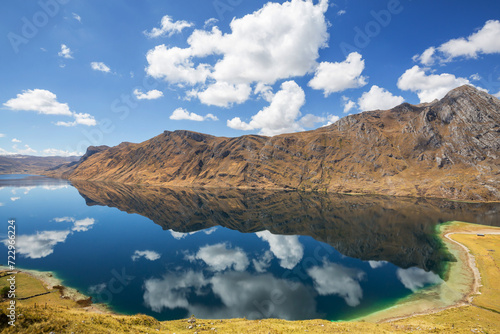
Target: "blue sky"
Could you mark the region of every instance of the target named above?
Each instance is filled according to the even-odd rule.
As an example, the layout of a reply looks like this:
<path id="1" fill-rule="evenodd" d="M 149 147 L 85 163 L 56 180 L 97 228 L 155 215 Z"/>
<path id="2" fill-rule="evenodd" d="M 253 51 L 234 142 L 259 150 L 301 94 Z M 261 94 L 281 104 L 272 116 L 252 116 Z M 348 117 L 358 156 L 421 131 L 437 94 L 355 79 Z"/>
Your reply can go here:
<path id="1" fill-rule="evenodd" d="M 229 137 L 251 134 L 271 135 L 316 128 L 333 122 L 346 115 L 366 110 L 391 108 L 404 101 L 415 104 L 441 98 L 448 90 L 468 83 L 500 97 L 500 3 L 496 1 L 360 0 L 319 1 L 295 0 L 270 2 L 255 0 L 186 0 L 182 1 L 148 0 L 104 1 L 54 0 L 28 1 L 5 0 L 0 15 L 1 38 L 0 43 L 0 154 L 63 155 L 84 153 L 88 145 L 116 145 L 123 141 L 141 142 L 168 130 L 184 129 Z"/>

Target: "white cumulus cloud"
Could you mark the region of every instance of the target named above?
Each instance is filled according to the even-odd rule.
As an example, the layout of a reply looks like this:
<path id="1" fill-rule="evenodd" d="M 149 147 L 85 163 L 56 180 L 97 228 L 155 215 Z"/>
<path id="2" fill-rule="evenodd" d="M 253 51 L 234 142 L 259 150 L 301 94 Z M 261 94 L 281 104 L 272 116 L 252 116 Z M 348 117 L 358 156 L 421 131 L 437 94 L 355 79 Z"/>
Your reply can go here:
<path id="1" fill-rule="evenodd" d="M 203 91 L 196 94 L 201 102 L 207 105 L 213 105 L 221 107 L 229 107 L 234 103 L 239 104 L 243 103 L 247 101 L 252 91 L 250 85 L 246 84 L 230 84 L 226 82 L 216 82 L 216 83 L 209 85 L 207 89 Z"/>
<path id="2" fill-rule="evenodd" d="M 17 94 L 17 97 L 9 100 L 2 105 L 6 106 L 8 109 L 17 111 L 21 110 L 28 111 L 34 111 L 40 114 L 53 115 L 71 116 L 75 118 L 75 122 L 57 122 L 56 125 L 69 126 L 73 126 L 79 124 L 90 126 L 97 125 L 94 117 L 89 114 L 72 112 L 67 103 L 58 103 L 56 94 L 44 89 L 34 89 L 32 90 L 24 90 L 21 94 Z"/>
<path id="3" fill-rule="evenodd" d="M 140 251 L 138 250 L 137 249 L 131 257 L 134 262 L 142 257 L 150 261 L 154 261 L 159 259 L 161 256 L 160 254 L 154 251 L 148 250 Z"/>
<path id="4" fill-rule="evenodd" d="M 469 78 L 474 81 L 479 81 L 483 78 L 477 73 L 473 74 L 469 77 Z"/>
<path id="5" fill-rule="evenodd" d="M 69 47 L 64 44 L 61 44 L 61 50 L 58 54 L 58 56 L 68 59 L 73 59 L 73 55 L 72 57 L 73 52 L 71 51 Z"/>
<path id="6" fill-rule="evenodd" d="M 77 220 L 75 221 L 73 227 L 72 226 L 72 231 L 80 232 L 84 232 L 87 231 L 92 228 L 92 227 L 95 223 L 95 219 L 93 218 L 83 218 L 85 219 Z"/>
<path id="7" fill-rule="evenodd" d="M 0 148 L 0 155 L 19 155 L 17 154 L 24 155 L 31 155 L 37 153 L 37 151 L 33 149 L 28 145 L 24 145 L 24 148 L 19 148 L 16 143 L 16 145 L 13 145 L 12 148 L 16 151 L 8 151 L 4 149 Z"/>
<path id="8" fill-rule="evenodd" d="M 138 89 L 135 89 L 133 92 L 135 96 L 138 100 L 144 100 L 142 99 L 150 100 L 157 99 L 161 97 L 163 97 L 163 92 L 160 91 L 155 89 L 148 91 L 145 93 Z"/>
<path id="9" fill-rule="evenodd" d="M 52 220 L 59 223 L 60 222 L 71 222 L 71 223 L 75 222 L 76 219 L 72 217 L 64 216 L 66 217 L 57 217 Z"/>
<path id="10" fill-rule="evenodd" d="M 215 18 L 209 18 L 211 19 L 207 19 L 204 23 L 204 29 L 208 29 L 207 28 L 212 26 L 216 24 L 219 20 Z"/>
<path id="11" fill-rule="evenodd" d="M 217 121 L 218 119 L 217 117 L 210 113 L 204 116 L 199 115 L 195 113 L 187 111 L 187 110 L 182 108 L 178 108 L 174 110 L 172 114 L 169 118 L 173 120 L 184 120 L 199 121 L 203 121 L 211 119 L 212 120 Z"/>
<path id="12" fill-rule="evenodd" d="M 477 58 L 479 54 L 489 54 L 500 53 L 500 20 L 488 20 L 480 30 L 466 38 L 453 39 L 441 45 L 439 49 L 444 55 L 448 61 L 458 57 L 464 56 L 468 58 Z"/>
<path id="13" fill-rule="evenodd" d="M 327 126 L 332 124 L 336 122 L 340 119 L 340 117 L 335 115 L 328 115 L 326 119 L 327 121 L 327 123 L 323 126 Z"/>
<path id="14" fill-rule="evenodd" d="M 469 58 L 476 58 L 482 54 L 496 54 L 500 53 L 500 20 L 488 20 L 481 29 L 467 37 L 462 37 L 450 40 L 442 44 L 438 47 L 431 47 L 427 49 L 420 55 L 415 55 L 414 60 L 419 61 L 425 66 L 429 66 L 433 64 L 437 61 L 444 62 L 448 62 L 452 61 L 456 58 L 462 57 Z"/>
<path id="15" fill-rule="evenodd" d="M 156 312 L 160 312 L 165 308 L 171 309 L 178 308 L 188 308 L 190 305 L 188 298 L 189 293 L 192 289 L 196 292 L 201 290 L 201 288 L 207 284 L 207 280 L 204 276 L 202 272 L 195 272 L 191 270 L 186 273 L 182 273 L 166 274 L 162 279 L 153 278 L 149 279 L 144 282 L 145 293 L 144 294 L 144 301 L 146 305 Z"/>
<path id="16" fill-rule="evenodd" d="M 91 64 L 90 64 L 92 69 L 97 71 L 106 72 L 104 73 L 109 73 L 111 70 L 107 65 L 102 62 L 91 62 Z"/>
<path id="17" fill-rule="evenodd" d="M 52 186 L 42 186 L 43 189 L 51 191 L 54 191 L 62 189 L 67 189 L 70 187 L 67 185 L 54 185 Z M 37 187 L 32 187 L 35 188 Z"/>
<path id="18" fill-rule="evenodd" d="M 372 260 L 368 261 L 370 266 L 372 269 L 376 269 L 381 267 L 388 263 L 389 262 L 383 261 L 375 261 Z"/>
<path id="19" fill-rule="evenodd" d="M 76 113 L 73 115 L 75 118 L 75 122 L 74 120 L 73 125 L 77 125 L 78 124 L 90 126 L 95 126 L 97 123 L 93 116 L 89 115 L 91 114 L 83 113 Z"/>
<path id="20" fill-rule="evenodd" d="M 313 79 L 309 81 L 308 85 L 312 88 L 318 90 L 323 90 L 325 97 L 332 93 L 343 91 L 347 89 L 361 87 L 367 84 L 367 78 L 361 75 L 365 66 L 361 54 L 354 52 L 349 54 L 346 60 L 342 62 L 330 63 L 332 62 L 321 62 L 316 69 Z"/>
<path id="21" fill-rule="evenodd" d="M 328 37 L 326 20 L 324 15 L 328 7 L 328 0 L 321 0 L 315 6 L 312 1 L 292 0 L 281 4 L 270 2 L 258 11 L 233 20 L 230 24 L 231 32 L 224 34 L 215 26 L 210 30 L 195 30 L 187 40 L 188 47 L 183 48 L 158 45 L 147 53 L 148 66 L 146 70 L 150 76 L 175 84 L 206 85 L 209 78 L 207 91 L 197 92 L 196 96 L 204 103 L 220 106 L 225 106 L 246 101 L 249 97 L 251 90 L 248 86 L 254 83 L 274 84 L 277 80 L 306 75 L 316 68 L 319 49 L 325 47 Z M 217 56 L 215 64 L 211 64 L 213 56 Z M 222 92 L 223 87 L 230 88 Z"/>
<path id="22" fill-rule="evenodd" d="M 59 243 L 63 243 L 66 239 L 70 232 L 71 231 L 44 231 L 36 234 L 30 235 L 18 235 L 16 239 L 16 251 L 20 254 L 28 258 L 36 259 L 43 258 L 53 253 L 54 246 Z M 8 239 L 6 239 L 1 241 L 7 246 Z"/>
<path id="23" fill-rule="evenodd" d="M 9 100 L 3 105 L 12 110 L 17 110 L 34 111 L 40 114 L 58 115 L 71 116 L 72 114 L 67 103 L 61 103 L 57 101 L 57 96 L 53 93 L 47 90 L 39 89 L 35 89 L 33 90 L 25 90 L 15 98 Z"/>
<path id="24" fill-rule="evenodd" d="M 268 243 L 270 247 L 270 250 L 275 257 L 280 260 L 280 266 L 286 269 L 292 269 L 302 260 L 304 253 L 304 248 L 298 239 L 298 236 L 275 235 L 268 231 L 262 231 L 256 233 L 257 236 Z"/>
<path id="25" fill-rule="evenodd" d="M 313 278 L 316 291 L 321 295 L 337 295 L 341 297 L 345 300 L 346 304 L 352 307 L 359 305 L 363 296 L 363 292 L 359 282 L 364 278 L 365 273 L 357 269 L 344 267 L 344 266 L 326 261 L 324 261 L 323 266 L 314 266 L 306 272 Z"/>
<path id="26" fill-rule="evenodd" d="M 272 258 L 273 260 L 273 255 L 271 251 L 266 251 L 260 258 L 252 259 L 252 261 L 255 271 L 259 273 L 264 273 L 271 264 Z"/>
<path id="27" fill-rule="evenodd" d="M 144 31 L 145 35 L 150 38 L 154 38 L 164 36 L 171 36 L 177 33 L 181 33 L 183 29 L 192 27 L 193 23 L 185 21 L 173 21 L 171 17 L 166 15 L 161 18 L 161 28 L 153 28 L 150 32 Z"/>
<path id="28" fill-rule="evenodd" d="M 270 103 L 271 102 L 274 95 L 273 91 L 271 86 L 260 82 L 256 84 L 254 89 L 254 93 L 266 101 Z"/>
<path id="29" fill-rule="evenodd" d="M 249 261 L 247 255 L 242 249 L 237 247 L 233 249 L 229 248 L 226 243 L 220 243 L 218 244 L 201 247 L 195 255 L 187 256 L 188 260 L 201 260 L 207 264 L 212 271 L 222 271 L 228 269 L 233 269 L 237 271 L 244 271 L 249 265 Z"/>
<path id="30" fill-rule="evenodd" d="M 398 79 L 398 87 L 402 90 L 408 90 L 417 93 L 421 103 L 428 102 L 432 102 L 433 100 L 442 98 L 451 90 L 465 84 L 470 84 L 469 79 L 458 77 L 448 73 L 436 74 L 427 74 L 428 69 L 419 67 L 418 64 L 409 69 Z"/>
<path id="31" fill-rule="evenodd" d="M 81 23 L 81 19 L 80 15 L 77 14 L 73 12 L 72 15 L 74 19 Z"/>
<path id="32" fill-rule="evenodd" d="M 75 121 L 71 122 L 58 121 L 55 125 L 60 126 L 70 127 L 78 125 L 95 126 L 97 123 L 94 117 L 91 115 L 87 113 L 73 113 L 73 115 L 72 115 L 75 119 Z"/>
<path id="33" fill-rule="evenodd" d="M 422 64 L 426 66 L 428 66 L 433 65 L 435 61 L 434 56 L 436 52 L 436 51 L 435 47 L 431 47 L 427 49 L 420 55 L 417 55 L 413 57 L 413 58 L 414 61 L 418 61 Z"/>
<path id="34" fill-rule="evenodd" d="M 392 108 L 404 102 L 404 98 L 400 96 L 396 96 L 391 93 L 385 89 L 374 84 L 368 92 L 364 92 L 358 100 L 358 104 L 361 111 L 367 111 L 379 109 L 384 110 Z"/>
<path id="35" fill-rule="evenodd" d="M 342 96 L 342 100 L 344 108 L 343 107 L 343 112 L 346 113 L 347 113 L 353 109 L 357 107 L 356 103 L 349 98 L 345 96 Z"/>
<path id="36" fill-rule="evenodd" d="M 223 59 L 215 65 L 213 76 L 216 80 L 232 82 L 261 82 L 273 84 L 276 80 L 305 75 L 315 67 L 319 49 L 326 46 L 327 37 L 327 25 L 324 15 L 328 7 L 327 1 L 322 0 L 315 6 L 312 1 L 293 0 L 282 4 L 276 3 L 269 3 L 258 11 L 231 22 L 232 33 L 224 35 L 222 39 Z"/>
<path id="37" fill-rule="evenodd" d="M 243 271 L 231 271 L 215 272 L 213 277 L 206 277 L 202 271 L 197 272 L 191 270 L 184 273 L 167 274 L 160 278 L 147 279 L 144 283 L 144 304 L 155 312 L 161 312 L 165 309 L 172 309 L 181 308 L 185 309 L 187 314 L 194 314 L 198 317 L 207 319 L 222 318 L 242 318 L 255 319 L 266 317 L 292 320 L 307 318 L 318 318 L 316 311 L 316 304 L 313 296 L 304 284 L 276 278 L 271 274 L 262 274 L 256 275 Z M 222 302 L 218 305 L 200 303 L 198 299 L 208 293 Z M 279 295 L 282 302 L 268 306 L 270 302 L 269 297 Z M 293 285 L 293 289 L 289 286 Z"/>
<path id="38" fill-rule="evenodd" d="M 234 129 L 243 130 L 249 130 L 260 129 L 260 134 L 271 136 L 283 133 L 299 131 L 304 130 L 298 121 L 298 117 L 302 115 L 300 111 L 305 102 L 305 94 L 301 87 L 293 81 L 286 81 L 281 86 L 281 90 L 274 95 L 269 105 L 261 110 L 256 114 L 251 117 L 251 121 L 247 123 L 242 121 L 239 116 L 227 121 L 227 126 Z"/>
<path id="39" fill-rule="evenodd" d="M 201 232 L 207 235 L 209 235 L 213 233 L 217 230 L 217 227 L 212 227 L 210 228 L 186 233 L 174 231 L 175 230 L 169 230 L 173 238 L 180 240 L 188 236 L 196 234 Z"/>
<path id="40" fill-rule="evenodd" d="M 32 149 L 28 144 L 24 145 L 24 148 L 18 148 L 17 144 L 12 146 L 15 151 L 16 149 L 16 153 L 13 154 L 17 154 L 28 155 L 37 153 L 37 150 Z"/>
<path id="41" fill-rule="evenodd" d="M 158 45 L 153 49 L 149 50 L 146 56 L 149 65 L 146 70 L 149 75 L 157 79 L 163 79 L 170 83 L 183 83 L 192 85 L 205 82 L 210 73 L 209 66 L 208 64 L 199 64 L 195 66 L 192 60 L 192 53 L 190 49 L 183 49 L 176 47 L 169 48 L 164 45 Z"/>
<path id="42" fill-rule="evenodd" d="M 414 292 L 422 288 L 426 285 L 432 284 L 436 284 L 442 282 L 441 278 L 436 274 L 432 272 L 427 272 L 422 269 L 415 267 L 411 267 L 413 268 L 403 269 L 399 268 L 397 271 L 397 277 L 406 288 Z"/>
<path id="43" fill-rule="evenodd" d="M 13 138 L 12 141 L 14 143 L 21 143 L 22 141 L 16 138 Z"/>

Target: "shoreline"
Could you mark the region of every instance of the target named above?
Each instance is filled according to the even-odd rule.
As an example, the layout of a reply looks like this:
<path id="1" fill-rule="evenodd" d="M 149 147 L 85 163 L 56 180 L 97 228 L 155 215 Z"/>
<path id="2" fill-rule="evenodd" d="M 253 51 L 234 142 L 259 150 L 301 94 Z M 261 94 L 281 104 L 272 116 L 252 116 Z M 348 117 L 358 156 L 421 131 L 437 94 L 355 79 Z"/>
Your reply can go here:
<path id="1" fill-rule="evenodd" d="M 296 192 L 305 193 L 311 193 L 352 196 L 377 196 L 403 198 L 415 199 L 438 200 L 443 200 L 460 203 L 479 204 L 500 204 L 500 199 L 496 200 L 469 200 L 435 196 L 420 196 L 412 194 L 389 194 L 381 192 L 374 192 L 334 191 L 323 188 L 319 189 L 290 187 L 267 187 L 245 186 L 222 186 L 200 185 L 176 185 L 161 183 L 139 183 L 96 180 L 64 178 L 62 175 L 43 174 L 47 171 L 43 171 L 38 174 L 7 173 L 5 174 L 0 173 L 0 175 L 23 175 L 48 178 L 67 181 L 72 186 L 76 188 L 73 183 L 84 182 L 110 184 L 118 184 L 130 186 L 151 187 L 174 189 L 211 190 L 245 190 L 268 191 Z"/>
<path id="2" fill-rule="evenodd" d="M 128 182 L 108 181 L 66 178 L 44 175 L 42 176 L 70 181 L 71 185 L 74 182 L 86 182 L 120 184 L 131 186 L 139 186 L 165 188 L 181 189 L 185 188 L 189 189 L 226 190 L 246 190 L 269 191 L 298 192 L 308 193 L 331 194 L 359 196 L 378 196 L 419 199 L 444 200 L 455 202 L 459 202 L 476 204 L 485 203 L 500 203 L 500 199 L 491 201 L 485 200 L 468 200 L 453 198 L 426 196 L 421 196 L 409 194 L 403 194 L 397 195 L 378 192 L 357 192 L 351 191 L 347 192 L 339 191 L 333 191 L 326 188 L 317 189 L 294 187 L 268 187 L 246 186 L 224 186 L 202 185 L 174 185 L 162 183 L 134 183 Z"/>
<path id="3" fill-rule="evenodd" d="M 176 185 L 168 183 L 143 183 L 127 182 L 111 181 L 95 180 L 72 178 L 66 178 L 61 175 L 41 174 L 39 175 L 41 176 L 68 181 L 71 185 L 74 182 L 85 182 L 111 184 L 121 184 L 129 186 L 156 187 L 160 188 L 183 189 L 187 189 L 228 190 L 249 190 L 272 191 L 295 192 L 330 194 L 348 195 L 357 196 L 376 196 L 395 197 L 421 199 L 442 200 L 475 204 L 484 203 L 500 203 L 500 199 L 494 200 L 467 200 L 463 199 L 434 196 L 419 196 L 411 193 L 405 194 L 391 194 L 380 192 L 367 192 L 345 191 L 334 191 L 327 188 L 321 188 L 315 189 L 311 188 L 289 187 L 272 186 L 268 187 L 260 187 L 247 185 L 243 186 L 226 186 L 206 185 L 190 184 Z"/>
<path id="4" fill-rule="evenodd" d="M 439 236 L 445 243 L 450 253 L 456 257 L 457 262 L 451 262 L 448 271 L 448 280 L 416 292 L 408 297 L 401 300 L 393 306 L 353 320 L 354 321 L 363 321 L 379 323 L 385 323 L 412 318 L 413 317 L 435 314 L 447 310 L 472 305 L 472 301 L 475 296 L 480 294 L 479 289 L 481 286 L 481 276 L 474 256 L 466 246 L 451 238 L 451 236 L 459 234 L 466 235 L 489 234 L 500 235 L 500 228 L 481 225 L 475 225 L 456 221 L 439 224 Z M 478 227 L 470 231 L 460 231 L 464 224 L 471 226 Z"/>
<path id="5" fill-rule="evenodd" d="M 17 268 L 11 272 L 13 272 L 26 274 L 40 281 L 47 290 L 52 290 L 56 289 L 59 290 L 61 297 L 72 300 L 73 302 L 85 301 L 91 297 L 80 292 L 76 289 L 62 284 L 62 280 L 52 271 L 42 271 L 30 269 Z M 105 304 L 97 304 L 90 301 L 90 305 L 80 308 L 82 309 L 91 312 L 102 314 L 115 314 L 109 310 Z M 11 271 L 7 266 L 0 265 L 0 271 Z M 56 287 L 63 287 L 61 288 Z"/>

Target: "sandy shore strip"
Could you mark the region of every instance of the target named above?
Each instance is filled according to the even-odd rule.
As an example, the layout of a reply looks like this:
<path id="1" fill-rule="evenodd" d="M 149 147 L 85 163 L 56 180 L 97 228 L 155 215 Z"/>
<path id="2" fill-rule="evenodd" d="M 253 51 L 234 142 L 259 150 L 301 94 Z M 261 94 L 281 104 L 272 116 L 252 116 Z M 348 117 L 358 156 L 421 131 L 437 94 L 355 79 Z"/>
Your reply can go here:
<path id="1" fill-rule="evenodd" d="M 445 243 L 450 253 L 456 258 L 457 262 L 450 262 L 448 274 L 448 279 L 434 286 L 423 289 L 401 300 L 394 306 L 365 316 L 355 320 L 362 320 L 372 322 L 386 322 L 395 321 L 415 316 L 433 314 L 440 312 L 447 309 L 470 305 L 474 296 L 479 294 L 479 289 L 481 286 L 481 277 L 474 257 L 466 246 L 452 239 L 452 235 L 457 234 L 466 234 L 470 235 L 485 234 L 500 234 L 500 228 L 481 225 L 477 225 L 460 222 L 450 222 L 439 225 L 439 230 L 440 236 Z"/>
<path id="2" fill-rule="evenodd" d="M 52 272 L 48 271 L 41 271 L 17 268 L 11 272 L 21 272 L 37 279 L 43 283 L 44 287 L 48 290 L 53 290 L 54 287 L 61 286 L 65 288 L 60 291 L 62 297 L 70 299 L 76 302 L 88 299 L 90 297 L 81 293 L 77 290 L 73 288 L 63 285 L 61 280 Z M 90 312 L 103 313 L 113 313 L 103 304 L 93 304 L 82 308 Z M 11 271 L 8 267 L 0 265 L 0 271 Z"/>

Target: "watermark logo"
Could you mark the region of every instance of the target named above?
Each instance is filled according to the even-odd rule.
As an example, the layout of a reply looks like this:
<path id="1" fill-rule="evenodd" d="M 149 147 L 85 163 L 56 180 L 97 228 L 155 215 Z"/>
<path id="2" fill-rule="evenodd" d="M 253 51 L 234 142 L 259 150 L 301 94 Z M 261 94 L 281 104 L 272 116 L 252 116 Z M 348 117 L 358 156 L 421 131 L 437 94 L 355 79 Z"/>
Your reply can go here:
<path id="1" fill-rule="evenodd" d="M 345 42 L 340 43 L 339 47 L 346 58 L 351 52 L 356 52 L 360 53 L 360 51 L 368 46 L 374 38 L 375 38 L 381 33 L 383 29 L 390 25 L 391 22 L 394 15 L 400 14 L 404 8 L 399 0 L 390 0 L 387 4 L 387 9 L 383 9 L 379 11 L 372 10 L 370 13 L 373 19 L 365 24 L 364 28 L 360 28 L 359 26 L 354 27 L 355 35 L 352 44 Z"/>
<path id="2" fill-rule="evenodd" d="M 83 139 L 77 144 L 76 149 L 77 152 L 85 152 L 89 146 L 96 146 L 100 145 L 104 142 L 105 136 L 110 134 L 116 129 L 115 122 L 107 117 L 98 121 L 98 127 L 90 130 L 82 130 L 81 133 L 85 139 Z M 117 116 L 120 121 L 123 121 L 128 118 L 132 110 L 138 108 L 137 97 L 131 94 L 122 94 L 119 98 L 114 99 L 111 103 L 110 107 L 110 111 Z M 151 77 L 145 77 L 140 88 L 147 91 L 155 89 L 159 86 L 159 82 Z"/>
<path id="3" fill-rule="evenodd" d="M 101 284 L 94 286 L 90 288 L 90 293 L 95 295 L 95 303 L 104 303 L 109 304 L 113 300 L 113 296 L 122 292 L 136 277 L 127 274 L 124 267 L 119 273 L 116 269 L 111 270 L 111 274 L 113 277 L 106 283 Z"/>
<path id="4" fill-rule="evenodd" d="M 8 238 L 5 243 L 7 245 L 8 251 L 7 258 L 8 256 L 8 262 L 7 264 L 10 271 L 6 274 L 11 275 L 7 280 L 8 284 L 6 291 L 2 291 L 9 300 L 7 311 L 7 316 L 9 319 L 8 323 L 10 326 L 14 326 L 17 319 L 16 310 L 16 274 L 15 270 L 16 250 L 16 219 L 8 219 Z"/>
<path id="5" fill-rule="evenodd" d="M 242 0 L 214 0 L 212 4 L 218 16 L 220 21 L 224 20 L 226 12 L 231 12 L 244 1 Z"/>
<path id="6" fill-rule="evenodd" d="M 16 54 L 19 53 L 21 45 L 26 44 L 38 35 L 39 31 L 49 23 L 50 19 L 58 15 L 61 9 L 61 5 L 67 4 L 70 0 L 41 0 L 37 2 L 41 9 L 33 14 L 30 19 L 24 16 L 21 19 L 22 24 L 19 33 L 10 31 L 7 36 L 13 50 Z"/>

